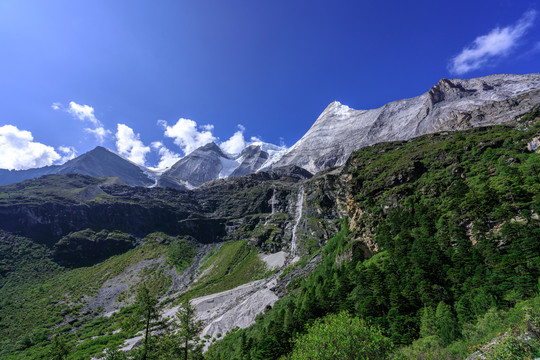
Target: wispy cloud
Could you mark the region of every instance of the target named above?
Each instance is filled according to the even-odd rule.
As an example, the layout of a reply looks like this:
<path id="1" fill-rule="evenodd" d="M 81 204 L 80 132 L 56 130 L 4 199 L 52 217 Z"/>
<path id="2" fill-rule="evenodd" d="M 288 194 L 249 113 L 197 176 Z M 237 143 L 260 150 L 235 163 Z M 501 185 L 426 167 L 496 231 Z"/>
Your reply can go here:
<path id="1" fill-rule="evenodd" d="M 77 104 L 73 101 L 71 101 L 66 109 L 60 102 L 55 102 L 50 106 L 54 110 L 59 110 L 64 111 L 70 114 L 75 118 L 83 122 L 89 123 L 91 126 L 84 129 L 86 132 L 95 136 L 99 143 L 103 143 L 104 139 L 111 134 L 111 131 L 106 129 L 99 119 L 95 115 L 93 106 Z"/>
<path id="2" fill-rule="evenodd" d="M 487 34 L 478 37 L 468 46 L 463 49 L 461 53 L 451 59 L 448 68 L 451 73 L 460 75 L 478 69 L 510 54 L 515 50 L 524 36 L 533 25 L 537 16 L 537 10 L 529 10 L 523 14 L 521 18 L 514 24 L 503 28 L 496 27 Z"/>
<path id="3" fill-rule="evenodd" d="M 140 139 L 140 135 L 134 133 L 133 129 L 124 124 L 117 124 L 116 140 L 116 144 L 119 154 L 139 165 L 144 166 L 146 165 L 146 156 L 151 150 L 150 146 L 145 146 L 143 142 Z"/>
<path id="4" fill-rule="evenodd" d="M 71 101 L 67 110 L 71 114 L 75 117 L 82 121 L 88 121 L 97 127 L 102 126 L 102 124 L 96 117 L 94 113 L 94 108 L 88 105 L 84 105 L 78 104 L 72 101 Z"/>
<path id="5" fill-rule="evenodd" d="M 62 157 L 59 162 L 61 163 L 65 163 L 66 161 L 71 160 L 76 157 L 77 152 L 75 148 L 71 146 L 60 146 L 59 148 L 58 146 L 58 151 L 63 154 Z"/>
<path id="6" fill-rule="evenodd" d="M 24 130 L 19 130 L 16 126 L 10 125 L 5 125 L 0 127 L 0 155 L 0 168 L 13 170 L 20 170 L 45 166 L 53 164 L 56 161 L 61 159 L 61 156 L 57 153 L 53 147 L 45 145 L 39 142 L 35 142 L 31 132 Z"/>

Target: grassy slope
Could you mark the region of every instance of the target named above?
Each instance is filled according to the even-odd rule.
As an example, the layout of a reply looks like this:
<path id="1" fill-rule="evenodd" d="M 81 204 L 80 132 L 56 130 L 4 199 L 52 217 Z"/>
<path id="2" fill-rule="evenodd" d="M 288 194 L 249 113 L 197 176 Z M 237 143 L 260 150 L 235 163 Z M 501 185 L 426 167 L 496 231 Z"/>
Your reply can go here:
<path id="1" fill-rule="evenodd" d="M 244 239 L 240 241 L 232 241 L 224 243 L 210 256 L 200 269 L 200 278 L 194 283 L 185 295 L 191 298 L 212 294 L 228 290 L 249 282 L 260 279 L 265 277 L 268 273 L 266 264 L 260 260 L 257 250 L 252 246 L 248 245 Z"/>
<path id="2" fill-rule="evenodd" d="M 8 359 L 36 358 L 46 350 L 49 337 L 60 334 L 65 336 L 71 343 L 81 342 L 80 348 L 87 348 L 86 342 L 93 336 L 105 332 L 106 328 L 116 329 L 121 315 L 110 319 L 96 318 L 87 311 L 83 313 L 85 298 L 94 294 L 108 280 L 123 272 L 130 266 L 143 260 L 159 258 L 166 251 L 162 245 L 154 243 L 145 244 L 118 256 L 114 256 L 96 266 L 73 269 L 65 269 L 58 266 L 49 259 L 47 250 L 27 239 L 8 236 L 7 241 L 11 244 L 17 244 L 17 250 L 3 248 L 3 255 L 10 254 L 17 263 L 23 265 L 12 268 L 2 283 L 1 292 L 6 295 L 0 305 L 1 320 L 0 325 L 0 337 L 2 341 L 0 348 L 0 357 Z M 167 279 L 155 278 L 156 287 L 166 287 Z M 121 334 L 113 337 L 117 341 L 127 334 Z M 66 318 L 76 319 L 69 324 L 64 322 Z"/>
<path id="3" fill-rule="evenodd" d="M 107 347 L 122 344 L 123 340 L 133 335 L 136 330 L 127 325 L 130 314 L 129 307 L 110 318 L 96 316 L 84 308 L 85 300 L 96 293 L 105 282 L 124 272 L 127 268 L 144 260 L 154 259 L 167 255 L 168 245 L 155 241 L 156 236 L 149 236 L 145 244 L 93 266 L 73 269 L 64 269 L 50 260 L 48 250 L 44 247 L 33 243 L 27 239 L 4 234 L 0 246 L 3 255 L 0 267 L 4 274 L 0 283 L 3 296 L 0 305 L 0 358 L 5 359 L 33 359 L 41 357 L 47 352 L 51 336 L 62 336 L 72 349 L 69 359 L 86 359 L 101 352 Z M 200 296 L 227 290 L 262 277 L 266 274 L 266 266 L 259 258 L 255 249 L 247 245 L 246 241 L 224 243 L 205 263 L 206 272 L 189 292 L 189 296 Z M 153 268 L 148 268 L 141 273 L 158 294 L 167 290 L 171 280 Z M 72 319 L 68 324 L 64 319 Z M 127 298 L 133 294 L 124 294 Z"/>

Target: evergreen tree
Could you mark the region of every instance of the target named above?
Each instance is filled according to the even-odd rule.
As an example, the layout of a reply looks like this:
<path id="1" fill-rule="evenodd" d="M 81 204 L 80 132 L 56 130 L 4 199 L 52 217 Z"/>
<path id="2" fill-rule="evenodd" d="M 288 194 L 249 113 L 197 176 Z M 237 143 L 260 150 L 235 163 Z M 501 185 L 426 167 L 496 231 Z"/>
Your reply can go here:
<path id="1" fill-rule="evenodd" d="M 142 360 L 147 360 L 150 346 L 150 338 L 151 334 L 150 330 L 154 321 L 159 319 L 159 310 L 158 301 L 156 297 L 150 293 L 150 291 L 144 283 L 138 290 L 135 305 L 135 314 L 139 320 L 143 321 L 145 325 L 145 335 L 144 346 L 141 357 Z"/>
<path id="2" fill-rule="evenodd" d="M 434 335 L 437 335 L 438 330 L 437 327 L 437 320 L 434 313 L 433 308 L 429 306 L 425 306 L 422 313 L 420 329 L 420 337 L 426 337 Z"/>
<path id="3" fill-rule="evenodd" d="M 448 345 L 459 336 L 459 330 L 457 321 L 451 309 L 448 305 L 441 301 L 438 305 L 435 314 L 437 327 L 439 336 L 443 345 Z"/>
<path id="4" fill-rule="evenodd" d="M 179 339 L 184 353 L 184 360 L 188 360 L 188 355 L 191 354 L 190 358 L 195 359 L 202 358 L 202 348 L 198 335 L 202 329 L 201 321 L 196 320 L 195 309 L 188 298 L 183 302 L 177 313 L 179 330 L 176 335 Z"/>
<path id="5" fill-rule="evenodd" d="M 461 298 L 460 299 L 456 305 L 456 310 L 458 319 L 461 325 L 467 322 L 471 322 L 474 320 L 474 316 L 471 309 L 472 306 L 468 297 L 465 296 Z"/>

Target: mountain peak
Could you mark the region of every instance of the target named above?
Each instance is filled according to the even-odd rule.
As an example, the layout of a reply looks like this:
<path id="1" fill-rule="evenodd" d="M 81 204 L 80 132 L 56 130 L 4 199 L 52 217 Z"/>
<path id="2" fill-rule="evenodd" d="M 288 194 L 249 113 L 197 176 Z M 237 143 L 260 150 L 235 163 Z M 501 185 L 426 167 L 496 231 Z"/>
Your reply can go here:
<path id="1" fill-rule="evenodd" d="M 215 151 L 222 152 L 221 148 L 214 142 L 212 141 L 202 146 L 195 150 L 211 151 Z"/>
<path id="2" fill-rule="evenodd" d="M 305 135 L 297 143 L 292 146 L 274 166 L 293 164 L 300 166 L 313 173 L 331 167 L 342 165 L 353 151 L 381 142 L 409 139 L 420 135 L 442 131 L 450 131 L 511 122 L 515 117 L 528 111 L 540 101 L 540 74 L 514 75 L 503 74 L 471 79 L 442 79 L 425 93 L 416 97 L 391 102 L 377 109 L 365 110 L 356 110 L 335 101 L 328 105 Z"/>

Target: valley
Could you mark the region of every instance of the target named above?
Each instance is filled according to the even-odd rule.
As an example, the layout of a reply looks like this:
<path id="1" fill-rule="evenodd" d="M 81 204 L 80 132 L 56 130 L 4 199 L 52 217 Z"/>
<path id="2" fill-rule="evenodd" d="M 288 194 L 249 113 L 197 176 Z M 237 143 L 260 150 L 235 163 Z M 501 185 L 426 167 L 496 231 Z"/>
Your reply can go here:
<path id="1" fill-rule="evenodd" d="M 138 356 L 145 328 L 135 320 L 138 289 L 146 287 L 159 303 L 161 319 L 173 317 L 185 299 L 190 299 L 202 327 L 204 359 L 301 359 L 300 345 L 322 322 L 353 317 L 352 326 L 369 331 L 377 358 L 419 358 L 464 359 L 498 336 L 505 336 L 484 352 L 505 351 L 515 345 L 531 356 L 537 354 L 540 331 L 540 223 L 539 74 L 518 76 L 503 75 L 471 80 L 442 80 L 426 94 L 369 111 L 356 111 L 333 103 L 298 143 L 265 168 L 264 148 L 251 148 L 228 176 L 222 176 L 224 154 L 214 143 L 194 151 L 191 163 L 187 157 L 160 178 L 146 181 L 134 175 L 146 173 L 105 149 L 86 156 L 96 162 L 114 158 L 114 165 L 102 173 L 52 172 L 0 187 L 0 358 L 25 359 L 49 358 L 61 340 L 68 350 L 67 359 L 107 359 L 106 350 L 121 350 L 116 356 Z M 157 342 L 150 355 L 159 360 L 159 341 L 174 330 L 158 329 L 157 322 L 152 335 Z M 113 172 L 120 168 L 129 172 L 129 178 Z M 89 164 L 83 157 L 77 163 Z"/>

